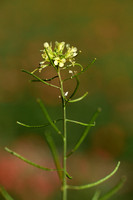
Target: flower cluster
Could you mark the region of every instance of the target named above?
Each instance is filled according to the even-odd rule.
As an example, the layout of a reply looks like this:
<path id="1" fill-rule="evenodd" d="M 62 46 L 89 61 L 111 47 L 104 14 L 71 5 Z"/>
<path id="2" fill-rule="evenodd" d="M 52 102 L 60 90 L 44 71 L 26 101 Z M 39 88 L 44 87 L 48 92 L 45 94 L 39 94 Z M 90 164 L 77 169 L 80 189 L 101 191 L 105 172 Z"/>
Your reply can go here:
<path id="1" fill-rule="evenodd" d="M 67 67 L 72 66 L 74 66 L 75 62 L 75 57 L 76 57 L 78 53 L 77 52 L 77 48 L 72 46 L 71 48 L 69 44 L 65 44 L 65 42 L 60 42 L 60 43 L 56 41 L 55 44 L 54 51 L 52 48 L 52 43 L 45 42 L 44 45 L 44 50 L 41 50 L 42 54 L 43 61 L 41 63 L 40 61 L 39 71 L 40 71 L 44 68 L 52 64 L 54 66 L 57 68 L 67 68 L 64 66 L 67 61 Z M 66 51 L 64 52 L 65 47 L 66 47 Z"/>

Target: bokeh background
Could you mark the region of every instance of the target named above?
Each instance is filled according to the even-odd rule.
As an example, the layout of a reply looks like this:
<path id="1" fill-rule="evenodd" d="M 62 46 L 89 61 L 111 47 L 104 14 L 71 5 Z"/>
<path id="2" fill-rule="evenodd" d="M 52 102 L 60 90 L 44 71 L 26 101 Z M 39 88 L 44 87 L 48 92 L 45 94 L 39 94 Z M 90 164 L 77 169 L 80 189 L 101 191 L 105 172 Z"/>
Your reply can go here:
<path id="1" fill-rule="evenodd" d="M 56 90 L 52 90 L 48 87 L 29 82 L 31 77 L 21 72 L 22 67 L 23 68 L 31 71 L 36 68 L 41 60 L 40 51 L 43 47 L 44 42 L 64 41 L 76 47 L 82 51 L 78 58 L 78 62 L 85 66 L 96 57 L 97 61 L 85 74 L 80 76 L 80 88 L 77 97 L 87 91 L 90 93 L 83 101 L 68 106 L 68 115 L 71 119 L 80 120 L 86 122 L 90 119 L 94 111 L 100 106 L 102 111 L 97 120 L 96 127 L 92 129 L 81 148 L 68 160 L 68 168 L 73 177 L 72 184 L 82 184 L 97 180 L 110 172 L 115 166 L 118 160 L 121 160 L 121 166 L 117 174 L 104 184 L 90 190 L 78 191 L 69 191 L 69 200 L 74 199 L 91 199 L 97 188 L 104 194 L 118 182 L 121 176 L 126 175 L 127 180 L 124 186 L 118 194 L 114 195 L 111 199 L 132 200 L 133 198 L 132 174 L 133 164 L 133 68 L 133 0 L 104 0 L 100 1 L 96 0 L 81 0 L 75 1 L 65 0 L 31 0 L 25 1 L 19 0 L 0 0 L 0 184 L 4 186 L 16 200 L 30 200 L 28 199 L 48 200 L 61 199 L 59 189 L 60 185 L 56 173 L 47 172 L 43 172 L 32 167 L 13 157 L 3 150 L 5 146 L 7 146 L 33 161 L 48 167 L 54 166 L 50 152 L 44 138 L 44 131 L 50 131 L 53 137 L 61 155 L 61 142 L 59 138 L 50 128 L 42 129 L 27 129 L 16 124 L 16 120 L 30 124 L 41 124 L 47 122 L 42 113 L 39 106 L 36 101 L 37 97 L 42 98 L 53 119 L 61 118 L 61 107 Z M 71 124 L 68 128 L 69 149 L 71 149 L 83 131 L 83 127 Z M 68 87 L 74 87 L 69 82 Z M 46 73 L 50 77 L 52 72 Z"/>

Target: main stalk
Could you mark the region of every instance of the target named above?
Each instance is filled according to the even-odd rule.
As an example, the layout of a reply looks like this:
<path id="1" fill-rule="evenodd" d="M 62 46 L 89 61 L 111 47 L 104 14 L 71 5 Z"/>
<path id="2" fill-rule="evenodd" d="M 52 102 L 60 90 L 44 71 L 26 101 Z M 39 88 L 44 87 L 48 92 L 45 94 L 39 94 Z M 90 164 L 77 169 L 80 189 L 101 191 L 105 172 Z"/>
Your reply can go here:
<path id="1" fill-rule="evenodd" d="M 67 187 L 66 173 L 66 169 L 67 171 L 66 166 L 66 160 L 67 146 L 67 139 L 66 124 L 66 105 L 64 100 L 63 105 L 63 123 L 64 135 L 63 140 L 64 144 L 63 155 L 63 200 L 67 200 L 67 190 L 66 185 Z"/>
<path id="2" fill-rule="evenodd" d="M 63 200 L 67 200 L 67 185 L 66 173 L 67 169 L 66 164 L 67 155 L 66 157 L 67 153 L 67 137 L 66 122 L 66 100 L 64 94 L 63 82 L 61 77 L 60 70 L 59 68 L 58 71 L 58 75 L 60 84 L 61 96 L 62 100 L 63 114 L 63 173 L 62 188 L 63 189 L 62 193 L 63 197 L 62 195 Z"/>

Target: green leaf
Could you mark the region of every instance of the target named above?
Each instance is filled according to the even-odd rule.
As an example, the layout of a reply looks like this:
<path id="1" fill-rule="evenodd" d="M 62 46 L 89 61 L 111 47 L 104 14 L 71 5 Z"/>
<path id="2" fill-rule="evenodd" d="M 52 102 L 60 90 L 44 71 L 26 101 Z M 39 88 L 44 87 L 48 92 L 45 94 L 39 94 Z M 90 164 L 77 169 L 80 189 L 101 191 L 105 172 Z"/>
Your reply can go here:
<path id="1" fill-rule="evenodd" d="M 45 137 L 51 151 L 55 165 L 58 173 L 59 178 L 62 180 L 62 172 L 58 170 L 62 169 L 61 168 L 58 154 L 56 146 L 52 137 L 50 134 L 51 133 L 46 132 L 45 135 Z"/>
<path id="2" fill-rule="evenodd" d="M 75 88 L 73 92 L 69 98 L 70 99 L 75 95 L 78 89 L 79 85 L 79 81 L 77 77 L 75 77 L 76 79 L 76 83 L 77 83 Z M 69 100 L 68 99 L 68 101 L 69 101 Z"/>
<path id="3" fill-rule="evenodd" d="M 87 70 L 91 65 L 95 63 L 96 59 L 95 57 L 92 62 L 87 65 L 89 66 L 86 67 L 78 73 L 68 78 L 64 79 L 64 81 L 72 79 L 78 76 Z"/>
<path id="4" fill-rule="evenodd" d="M 84 70 L 82 65 L 78 63 L 74 63 L 74 66 L 79 66 L 81 68 L 81 72 Z"/>
<path id="5" fill-rule="evenodd" d="M 17 153 L 13 151 L 6 147 L 5 146 L 5 150 L 11 154 L 17 157 L 22 160 L 28 164 L 29 164 L 37 168 L 47 171 L 57 171 L 57 169 L 53 169 L 44 167 L 30 161 Z M 62 171 L 62 169 L 59 170 Z"/>
<path id="6" fill-rule="evenodd" d="M 79 139 L 77 143 L 73 149 L 72 149 L 70 153 L 67 154 L 67 158 L 68 157 L 74 153 L 79 147 L 82 143 L 86 137 L 90 130 L 91 126 L 87 126 L 84 132 L 80 138 Z M 101 108 L 98 108 L 97 110 L 93 115 L 91 119 L 88 124 L 94 124 L 96 119 L 101 111 Z"/>
<path id="7" fill-rule="evenodd" d="M 0 186 L 0 192 L 4 198 L 6 200 L 13 200 L 13 199 L 8 193 L 5 189 L 4 187 Z"/>
<path id="8" fill-rule="evenodd" d="M 95 63 L 96 59 L 95 57 L 90 64 L 86 67 L 85 67 L 81 73 L 85 72 L 91 65 Z"/>
<path id="9" fill-rule="evenodd" d="M 59 89 L 61 88 L 57 86 L 52 84 L 48 83 L 37 76 L 33 73 L 30 72 L 23 69 L 22 68 L 22 72 L 24 72 L 32 76 L 38 80 L 39 81 L 49 86 L 51 86 L 55 88 Z"/>
<path id="10" fill-rule="evenodd" d="M 98 185 L 104 182 L 113 176 L 117 171 L 120 165 L 120 160 L 115 168 L 110 174 L 103 178 L 93 183 L 88 184 L 84 185 L 76 186 L 71 185 L 67 185 L 68 190 L 69 189 L 78 190 L 87 189 Z"/>
<path id="11" fill-rule="evenodd" d="M 41 128 L 46 127 L 50 125 L 50 123 L 49 123 L 42 125 L 31 125 L 25 124 L 21 122 L 17 121 L 17 125 L 18 124 L 25 127 L 30 128 Z M 58 120 L 53 120 L 54 125 L 56 123 L 58 123 L 56 122 L 63 120 L 61 119 L 56 119 Z"/>
<path id="12" fill-rule="evenodd" d="M 70 179 L 72 179 L 72 176 L 69 175 L 67 171 L 66 173 L 66 177 Z"/>
<path id="13" fill-rule="evenodd" d="M 41 79 L 44 81 L 50 81 L 56 78 L 58 78 L 58 76 L 54 76 L 54 77 L 47 79 Z M 31 82 L 40 82 L 40 80 L 39 80 L 33 79 L 35 80 L 31 80 Z"/>
<path id="14" fill-rule="evenodd" d="M 97 190 L 94 195 L 92 199 L 93 200 L 99 200 L 100 193 L 102 193 L 98 190 Z"/>
<path id="15" fill-rule="evenodd" d="M 65 120 L 68 122 L 70 122 L 75 123 L 80 125 L 87 126 L 87 127 L 89 126 L 93 127 L 91 126 L 95 126 L 95 123 L 89 124 L 88 124 L 81 122 L 73 120 L 67 119 Z"/>
<path id="16" fill-rule="evenodd" d="M 60 169 L 61 169 L 59 158 L 56 146 L 52 137 L 50 134 L 51 133 L 46 132 L 45 135 L 45 137 L 51 151 L 54 161 L 58 174 L 59 177 L 62 181 L 62 173 Z M 66 175 L 69 179 L 73 179 L 72 178 L 66 171 Z"/>
<path id="17" fill-rule="evenodd" d="M 40 99 L 37 100 L 45 116 L 55 131 L 59 134 L 61 134 L 61 132 L 53 122 L 48 113 L 44 105 Z"/>
<path id="18" fill-rule="evenodd" d="M 73 100 L 69 99 L 68 102 L 72 103 L 80 101 L 85 98 L 88 94 L 88 93 L 87 91 L 84 95 L 78 98 Z"/>
<path id="19" fill-rule="evenodd" d="M 98 200 L 108 200 L 110 198 L 120 190 L 123 186 L 126 180 L 126 177 L 122 177 L 118 184 L 114 187 L 107 193 Z"/>
<path id="20" fill-rule="evenodd" d="M 18 124 L 25 127 L 30 128 L 40 128 L 45 127 L 49 125 L 49 123 L 48 123 L 44 125 L 29 125 L 22 123 L 18 121 L 17 120 L 17 124 Z"/>

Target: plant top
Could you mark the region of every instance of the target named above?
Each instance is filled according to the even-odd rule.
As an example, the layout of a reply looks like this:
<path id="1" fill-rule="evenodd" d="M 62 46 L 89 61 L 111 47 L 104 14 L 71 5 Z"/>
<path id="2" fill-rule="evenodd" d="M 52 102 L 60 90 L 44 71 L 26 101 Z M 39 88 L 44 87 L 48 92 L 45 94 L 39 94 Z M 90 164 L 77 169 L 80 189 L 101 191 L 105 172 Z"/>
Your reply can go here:
<path id="1" fill-rule="evenodd" d="M 41 55 L 43 59 L 39 64 L 39 72 L 42 72 L 40 71 L 48 66 L 53 65 L 55 66 L 53 67 L 65 69 L 66 67 L 70 67 L 75 65 L 75 58 L 78 54 L 77 48 L 72 46 L 71 48 L 70 45 L 71 44 L 65 44 L 65 42 L 57 42 L 56 40 L 54 47 L 53 46 L 51 41 L 50 44 L 47 42 L 44 43 L 44 49 L 39 51 L 43 52 L 42 53 Z M 67 64 L 67 66 L 63 66 L 65 65 L 66 62 Z"/>

